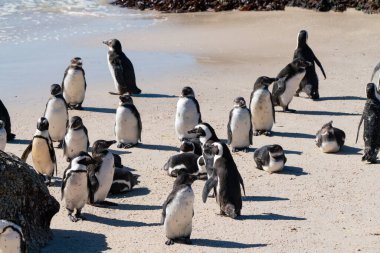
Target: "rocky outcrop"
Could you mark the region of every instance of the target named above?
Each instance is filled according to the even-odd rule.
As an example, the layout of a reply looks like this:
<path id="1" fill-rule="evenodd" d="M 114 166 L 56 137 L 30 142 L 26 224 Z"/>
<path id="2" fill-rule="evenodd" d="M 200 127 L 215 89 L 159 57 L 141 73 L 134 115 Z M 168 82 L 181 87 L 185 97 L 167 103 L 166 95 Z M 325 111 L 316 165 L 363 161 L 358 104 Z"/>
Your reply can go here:
<path id="1" fill-rule="evenodd" d="M 43 180 L 30 166 L 23 162 L 17 156 L 0 151 L 0 219 L 8 220 L 13 222 L 21 227 L 26 241 L 28 252 L 39 252 L 40 248 L 44 245 L 51 239 L 52 235 L 50 228 L 50 223 L 52 218 L 59 210 L 60 204 L 55 198 L 51 196 Z"/>

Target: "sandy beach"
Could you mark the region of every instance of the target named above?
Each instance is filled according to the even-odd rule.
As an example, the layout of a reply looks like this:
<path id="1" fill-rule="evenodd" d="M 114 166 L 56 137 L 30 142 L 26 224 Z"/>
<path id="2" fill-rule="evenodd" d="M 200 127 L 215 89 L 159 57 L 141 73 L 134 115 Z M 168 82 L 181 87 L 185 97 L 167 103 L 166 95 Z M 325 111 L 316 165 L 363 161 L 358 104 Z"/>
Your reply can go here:
<path id="1" fill-rule="evenodd" d="M 380 165 L 365 165 L 360 161 L 364 144 L 361 135 L 356 145 L 355 140 L 357 128 L 365 102 L 365 86 L 369 81 L 374 65 L 379 62 L 380 20 L 379 15 L 368 15 L 352 10 L 342 13 L 320 13 L 288 7 L 285 12 L 240 12 L 181 14 L 151 14 L 159 21 L 144 27 L 127 28 L 102 34 L 80 34 L 57 40 L 2 44 L 0 70 L 1 99 L 8 109 L 12 119 L 12 131 L 17 135 L 15 142 L 7 144 L 5 151 L 21 156 L 34 133 L 37 119 L 42 116 L 52 83 L 61 83 L 64 71 L 73 56 L 82 56 L 88 87 L 83 111 L 69 111 L 70 116 L 79 115 L 88 129 L 91 143 L 98 139 L 115 140 L 113 129 L 118 98 L 108 94 L 114 87 L 106 62 L 107 49 L 100 41 L 117 37 L 122 43 L 124 52 L 134 63 L 138 85 L 144 93 L 134 98 L 134 102 L 141 114 L 143 127 L 142 144 L 132 149 L 124 150 L 111 146 L 112 151 L 121 155 L 124 165 L 133 169 L 133 173 L 140 174 L 140 184 L 129 193 L 107 199 L 120 205 L 115 207 L 99 208 L 86 205 L 83 210 L 86 221 L 71 223 L 62 204 L 58 214 L 53 218 L 51 226 L 54 238 L 41 252 L 294 252 L 380 252 L 380 183 Z M 310 46 L 322 63 L 327 75 L 326 81 L 319 71 L 321 100 L 315 101 L 302 97 L 293 99 L 290 107 L 297 110 L 296 114 L 277 113 L 272 137 L 254 137 L 251 152 L 233 154 L 235 161 L 244 180 L 247 196 L 243 197 L 242 216 L 236 220 L 217 215 L 219 209 L 213 198 L 203 203 L 200 197 L 205 181 L 196 181 L 193 185 L 195 197 L 192 239 L 193 246 L 176 244 L 169 247 L 164 244 L 166 237 L 160 224 L 161 206 L 171 190 L 174 179 L 166 175 L 162 167 L 170 156 L 177 153 L 179 145 L 174 129 L 176 102 L 183 86 L 191 86 L 195 91 L 204 121 L 212 125 L 221 139 L 226 140 L 228 117 L 235 97 L 242 96 L 248 101 L 255 81 L 261 75 L 273 77 L 292 60 L 297 34 L 300 29 L 308 29 Z M 272 174 L 255 169 L 252 150 L 267 144 L 281 144 L 289 161 L 282 173 Z M 330 120 L 347 134 L 346 145 L 339 154 L 322 154 L 314 143 L 315 132 Z M 68 164 L 63 158 L 62 150 L 56 149 L 59 179 Z M 60 179 L 49 189 L 52 195 L 60 201 Z"/>

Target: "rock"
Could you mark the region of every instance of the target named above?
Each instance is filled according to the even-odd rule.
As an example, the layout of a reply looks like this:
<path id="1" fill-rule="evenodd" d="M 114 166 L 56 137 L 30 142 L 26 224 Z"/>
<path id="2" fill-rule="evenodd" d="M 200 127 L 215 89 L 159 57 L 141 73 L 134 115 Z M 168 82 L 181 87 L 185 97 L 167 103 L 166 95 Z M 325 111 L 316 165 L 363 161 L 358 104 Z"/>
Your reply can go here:
<path id="1" fill-rule="evenodd" d="M 13 222 L 21 227 L 26 241 L 28 252 L 39 252 L 40 248 L 46 244 L 51 239 L 52 235 L 50 228 L 50 223 L 52 218 L 59 210 L 60 204 L 55 198 L 51 196 L 46 185 L 44 183 L 42 178 L 27 164 L 14 155 L 0 151 L 0 219 L 8 220 Z"/>

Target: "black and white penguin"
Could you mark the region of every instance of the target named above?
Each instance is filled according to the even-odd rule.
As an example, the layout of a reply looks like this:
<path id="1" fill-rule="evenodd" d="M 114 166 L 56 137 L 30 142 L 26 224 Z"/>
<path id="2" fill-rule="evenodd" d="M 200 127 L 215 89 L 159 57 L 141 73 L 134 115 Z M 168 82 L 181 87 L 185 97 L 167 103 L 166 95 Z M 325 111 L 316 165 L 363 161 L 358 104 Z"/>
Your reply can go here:
<path id="1" fill-rule="evenodd" d="M 127 192 L 132 190 L 134 186 L 138 185 L 140 183 L 138 179 L 140 175 L 136 175 L 132 173 L 125 167 L 115 167 L 115 170 L 112 184 L 110 189 L 109 194 L 118 194 Z"/>
<path id="2" fill-rule="evenodd" d="M 26 251 L 26 244 L 24 236 L 22 230 L 20 226 L 10 221 L 4 220 L 0 220 L 0 252 L 7 253 L 25 253 Z"/>
<path id="3" fill-rule="evenodd" d="M 171 156 L 168 160 L 167 162 L 163 167 L 163 169 L 167 171 L 168 175 L 175 177 L 177 176 L 180 170 L 184 170 L 186 173 L 198 176 L 200 178 L 204 176 L 206 176 L 206 168 L 204 162 L 200 159 L 204 159 L 202 157 L 193 153 L 182 153 Z"/>
<path id="4" fill-rule="evenodd" d="M 263 134 L 267 136 L 271 134 L 271 130 L 275 121 L 275 112 L 271 94 L 269 90 L 268 91 L 268 86 L 275 81 L 277 81 L 277 78 L 270 78 L 265 76 L 261 76 L 255 82 L 253 91 L 251 92 L 250 101 L 250 109 L 252 116 L 252 125 L 254 130 L 253 135 L 257 136 Z"/>
<path id="5" fill-rule="evenodd" d="M 105 201 L 111 187 L 113 180 L 115 168 L 114 163 L 114 157 L 112 153 L 107 149 L 113 144 L 117 142 L 115 141 L 98 140 L 93 143 L 92 148 L 92 156 L 97 162 L 95 167 L 91 163 L 88 168 L 88 172 L 90 184 L 90 189 L 89 204 L 110 204 L 110 202 Z"/>
<path id="6" fill-rule="evenodd" d="M 111 73 L 117 93 L 111 91 L 110 94 L 117 95 L 121 95 L 127 93 L 130 95 L 135 94 L 140 94 L 141 90 L 136 86 L 136 79 L 133 64 L 123 52 L 121 44 L 119 40 L 115 39 L 111 39 L 107 41 L 102 42 L 108 46 L 107 62 L 108 62 L 109 69 Z"/>
<path id="7" fill-rule="evenodd" d="M 66 157 L 67 162 L 69 162 L 78 155 L 81 151 L 87 152 L 89 145 L 89 141 L 87 128 L 84 125 L 82 119 L 78 116 L 73 116 L 70 120 L 68 129 L 63 142 L 63 147 L 64 157 Z"/>
<path id="8" fill-rule="evenodd" d="M 176 242 L 181 241 L 187 244 L 191 244 L 190 238 L 192 230 L 192 219 L 194 215 L 193 202 L 194 204 L 194 193 L 191 186 L 193 182 L 197 179 L 196 176 L 180 171 L 178 176 L 174 182 L 173 190 L 169 195 L 163 205 L 162 215 L 161 220 L 161 224 L 163 224 L 166 236 L 169 239 L 164 243 L 167 245 L 171 245 Z"/>
<path id="9" fill-rule="evenodd" d="M 317 132 L 315 141 L 317 146 L 319 147 L 322 152 L 327 153 L 335 153 L 339 151 L 343 146 L 345 141 L 345 132 L 340 129 L 336 128 L 332 126 L 333 121 L 331 121 L 323 125 L 321 129 Z"/>
<path id="10" fill-rule="evenodd" d="M 182 141 L 180 148 L 180 153 L 186 153 L 188 152 L 196 154 L 200 156 L 202 155 L 202 147 L 199 139 L 195 138 L 193 138 L 191 139 Z"/>
<path id="11" fill-rule="evenodd" d="M 131 96 L 125 94 L 119 97 L 120 102 L 116 112 L 115 132 L 116 138 L 118 144 L 117 147 L 120 148 L 130 148 L 138 144 L 138 141 L 141 140 L 142 124 L 139 112 L 133 103 L 133 100 Z"/>
<path id="12" fill-rule="evenodd" d="M 10 141 L 14 139 L 16 135 L 12 133 L 11 132 L 11 123 L 9 114 L 7 109 L 1 100 L 0 101 L 0 120 L 2 120 L 5 124 L 5 129 L 7 133 L 7 141 Z"/>
<path id="13" fill-rule="evenodd" d="M 303 91 L 310 97 L 313 99 L 319 99 L 319 83 L 317 74 L 315 68 L 315 64 L 317 64 L 326 80 L 326 75 L 321 63 L 315 55 L 312 49 L 308 46 L 307 42 L 308 38 L 308 32 L 305 30 L 301 30 L 298 34 L 297 38 L 298 44 L 297 42 L 297 47 L 294 53 L 293 59 L 302 59 L 311 63 L 311 65 L 306 68 L 306 72 L 304 77 L 300 83 L 299 87 L 294 96 L 299 96 L 299 92 Z"/>
<path id="14" fill-rule="evenodd" d="M 283 148 L 279 145 L 275 144 L 273 145 L 267 145 L 257 149 L 255 151 L 253 156 L 256 163 L 256 167 L 261 170 L 268 171 L 266 172 L 272 173 L 281 171 L 285 165 L 287 158 L 285 157 Z"/>
<path id="15" fill-rule="evenodd" d="M 223 144 L 219 142 L 215 142 L 212 144 L 204 147 L 204 152 L 214 156 L 214 168 L 212 176 L 207 180 L 203 190 L 202 199 L 205 204 L 210 191 L 214 189 L 216 196 L 216 200 L 220 207 L 220 215 L 226 215 L 234 219 L 241 214 L 242 204 L 240 183 L 241 184 L 245 195 L 244 183 L 231 154 L 226 144 Z"/>
<path id="16" fill-rule="evenodd" d="M 360 122 L 358 128 L 356 141 L 357 143 L 360 127 L 364 120 L 364 128 L 363 137 L 365 145 L 364 154 L 361 160 L 370 163 L 376 163 L 377 156 L 380 146 L 380 134 L 379 130 L 380 126 L 380 101 L 376 98 L 376 94 L 378 91 L 374 83 L 368 83 L 366 89 L 367 99 Z"/>
<path id="17" fill-rule="evenodd" d="M 5 148 L 7 141 L 7 133 L 5 129 L 5 125 L 4 121 L 0 120 L 0 150 L 3 151 L 5 150 Z"/>
<path id="18" fill-rule="evenodd" d="M 69 109 L 73 109 L 82 110 L 82 104 L 84 100 L 85 96 L 86 88 L 87 86 L 85 76 L 85 72 L 82 67 L 82 60 L 80 57 L 76 57 L 71 60 L 70 65 L 65 69 L 62 85 L 63 96 L 67 104 Z"/>
<path id="19" fill-rule="evenodd" d="M 177 136 L 181 141 L 187 139 L 195 138 L 195 135 L 188 132 L 193 129 L 196 125 L 202 122 L 199 104 L 195 97 L 194 90 L 190 87 L 184 87 L 182 90 L 181 95 L 177 103 L 175 122 L 175 129 Z"/>
<path id="20" fill-rule="evenodd" d="M 81 210 L 85 205 L 89 197 L 90 190 L 88 183 L 88 174 L 87 166 L 90 164 L 94 164 L 96 163 L 88 153 L 84 152 L 80 152 L 80 154 L 73 159 L 68 167 L 64 172 L 62 181 L 61 192 L 61 200 L 64 200 L 65 204 L 65 207 L 68 211 L 68 216 L 73 223 L 85 218 L 81 214 Z M 74 210 L 76 210 L 76 214 L 73 215 Z"/>
<path id="21" fill-rule="evenodd" d="M 54 170 L 57 170 L 57 166 L 55 153 L 52 141 L 49 134 L 49 123 L 47 119 L 41 116 L 37 123 L 37 129 L 35 133 L 31 142 L 23 153 L 21 158 L 25 163 L 30 153 L 32 153 L 32 158 L 33 164 L 34 169 L 40 174 L 46 177 L 46 182 L 50 186 L 51 178 L 54 174 Z"/>
<path id="22" fill-rule="evenodd" d="M 234 99 L 234 108 L 230 112 L 229 117 L 229 121 L 227 126 L 228 144 L 232 147 L 232 152 L 236 152 L 242 150 L 248 153 L 249 146 L 252 145 L 252 136 L 253 134 L 252 129 L 251 114 L 250 110 L 246 107 L 246 103 L 243 97 L 238 97 Z"/>
<path id="23" fill-rule="evenodd" d="M 295 59 L 284 68 L 280 72 L 277 76 L 278 80 L 274 83 L 272 91 L 273 101 L 275 106 L 281 106 L 284 112 L 295 112 L 295 110 L 289 109 L 289 105 L 293 98 L 296 92 L 299 87 L 301 81 L 304 77 L 306 72 L 306 67 L 312 66 L 312 63 L 299 58 Z"/>
<path id="24" fill-rule="evenodd" d="M 48 101 L 45 108 L 44 117 L 48 120 L 49 124 L 49 132 L 51 139 L 55 142 L 59 142 L 58 148 L 62 148 L 62 143 L 66 133 L 66 129 L 68 125 L 68 111 L 66 102 L 62 95 L 62 90 L 60 85 L 56 84 L 51 84 L 51 97 Z"/>
<path id="25" fill-rule="evenodd" d="M 215 132 L 215 131 L 211 125 L 207 123 L 203 122 L 194 127 L 192 130 L 188 131 L 188 133 L 193 134 L 195 134 L 195 137 L 199 139 L 202 145 L 202 146 L 207 142 L 218 142 L 220 141 Z"/>

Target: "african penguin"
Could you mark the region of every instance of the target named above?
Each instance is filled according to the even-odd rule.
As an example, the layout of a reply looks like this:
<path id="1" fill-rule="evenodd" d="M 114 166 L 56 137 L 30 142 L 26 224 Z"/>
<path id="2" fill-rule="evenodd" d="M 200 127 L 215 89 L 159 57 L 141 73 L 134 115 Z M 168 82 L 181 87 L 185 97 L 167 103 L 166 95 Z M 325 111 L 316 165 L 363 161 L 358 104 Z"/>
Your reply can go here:
<path id="1" fill-rule="evenodd" d="M 172 156 L 168 159 L 167 163 L 163 166 L 163 169 L 167 171 L 168 175 L 175 177 L 178 175 L 178 171 L 183 170 L 187 173 L 190 174 L 198 176 L 200 178 L 206 175 L 206 169 L 202 160 L 201 156 L 197 155 L 193 153 L 181 153 Z"/>
<path id="2" fill-rule="evenodd" d="M 299 92 L 303 91 L 310 97 L 313 99 L 319 99 L 319 92 L 318 87 L 319 83 L 317 74 L 315 68 L 315 64 L 317 64 L 326 80 L 326 75 L 321 63 L 315 55 L 312 49 L 308 46 L 307 42 L 308 38 L 308 32 L 305 30 L 301 30 L 298 34 L 297 41 L 298 39 L 297 47 L 294 53 L 293 59 L 298 59 L 296 58 L 302 59 L 311 63 L 311 66 L 306 67 L 306 71 L 305 75 L 300 83 L 299 87 L 294 96 L 299 96 Z"/>
<path id="3" fill-rule="evenodd" d="M 55 153 L 52 141 L 49 134 L 49 123 L 47 119 L 41 116 L 37 123 L 37 129 L 35 133 L 31 142 L 23 153 L 21 158 L 25 163 L 29 154 L 32 153 L 32 158 L 33 164 L 34 169 L 40 174 L 46 177 L 45 183 L 50 185 L 51 179 L 55 170 L 57 170 L 57 166 Z"/>
<path id="4" fill-rule="evenodd" d="M 62 95 L 62 91 L 61 86 L 57 84 L 53 84 L 51 87 L 51 97 L 48 101 L 45 108 L 44 117 L 48 120 L 49 124 L 49 132 L 51 139 L 55 142 L 59 142 L 58 148 L 62 148 L 62 143 L 66 133 L 66 129 L 68 125 L 68 111 L 66 102 Z"/>
<path id="5" fill-rule="evenodd" d="M 107 60 L 110 72 L 112 76 L 117 93 L 111 91 L 110 94 L 117 95 L 121 95 L 127 93 L 130 95 L 135 94 L 140 94 L 141 90 L 136 86 L 136 79 L 133 64 L 123 52 L 121 44 L 119 40 L 115 39 L 111 39 L 103 42 L 108 48 Z"/>
<path id="6" fill-rule="evenodd" d="M 194 193 L 191 186 L 196 179 L 196 177 L 180 170 L 179 174 L 174 183 L 173 189 L 167 198 L 163 205 L 161 220 L 161 224 L 163 224 L 166 236 L 169 239 L 164 243 L 167 245 L 171 245 L 178 241 L 182 241 L 187 244 L 191 244 L 190 238 L 192 230 L 192 219 L 194 215 L 193 202 L 194 204 Z"/>
<path id="7" fill-rule="evenodd" d="M 217 142 L 220 140 L 219 139 L 216 134 L 214 129 L 207 123 L 204 122 L 197 125 L 192 129 L 188 131 L 188 133 L 193 134 L 195 134 L 195 137 L 199 139 L 202 145 L 202 146 L 207 142 Z"/>
<path id="8" fill-rule="evenodd" d="M 82 104 L 84 100 L 85 96 L 86 88 L 87 86 L 85 76 L 85 72 L 82 67 L 82 60 L 80 57 L 76 57 L 71 60 L 70 65 L 65 69 L 62 85 L 63 96 L 67 104 L 69 109 L 73 109 L 82 110 Z"/>
<path id="9" fill-rule="evenodd" d="M 127 192 L 133 189 L 133 187 L 139 184 L 140 182 L 138 181 L 139 175 L 135 175 L 130 172 L 127 168 L 123 167 L 115 167 L 115 170 L 112 184 L 110 189 L 109 194 L 118 194 Z"/>
<path id="10" fill-rule="evenodd" d="M 193 138 L 191 139 L 182 141 L 180 148 L 180 153 L 185 153 L 190 152 L 198 155 L 202 155 L 202 147 L 199 139 L 195 138 Z"/>
<path id="11" fill-rule="evenodd" d="M 7 141 L 7 133 L 5 129 L 5 125 L 4 121 L 0 120 L 0 150 L 3 151 L 5 150 L 5 148 Z"/>
<path id="12" fill-rule="evenodd" d="M 120 101 L 119 106 L 117 109 L 116 114 L 115 133 L 117 142 L 118 143 L 117 148 L 130 148 L 138 144 L 138 141 L 141 140 L 142 124 L 139 112 L 133 103 L 133 100 L 131 96 L 125 94 L 119 97 Z"/>
<path id="13" fill-rule="evenodd" d="M 202 122 L 199 104 L 195 97 L 194 90 L 190 87 L 184 87 L 182 90 L 181 95 L 177 103 L 175 121 L 175 130 L 178 138 L 182 141 L 188 139 L 195 138 L 195 134 L 190 133 L 188 132 L 198 124 Z"/>
<path id="14" fill-rule="evenodd" d="M 4 220 L 0 220 L 0 252 L 7 253 L 25 253 L 26 251 L 26 244 L 24 236 L 22 230 L 20 226 L 10 221 Z"/>
<path id="15" fill-rule="evenodd" d="M 278 80 L 274 83 L 272 91 L 273 101 L 275 106 L 281 106 L 284 112 L 295 112 L 295 110 L 289 109 L 289 105 L 293 98 L 296 92 L 299 87 L 301 81 L 304 77 L 306 72 L 306 67 L 313 65 L 309 62 L 299 58 L 296 58 L 283 69 L 280 72 L 277 76 Z"/>
<path id="16" fill-rule="evenodd" d="M 68 163 L 82 151 L 87 152 L 89 145 L 89 141 L 87 128 L 84 125 L 82 119 L 78 116 L 73 116 L 70 120 L 68 129 L 63 142 L 63 146 L 64 158 L 65 156 Z"/>
<path id="17" fill-rule="evenodd" d="M 266 171 L 270 173 L 277 172 L 281 171 L 285 165 L 287 158 L 285 157 L 283 148 L 279 145 L 275 144 L 276 145 L 267 145 L 260 148 L 256 149 L 253 156 L 255 162 L 258 169 Z"/>
<path id="18" fill-rule="evenodd" d="M 331 121 L 323 125 L 321 129 L 317 132 L 315 141 L 317 146 L 319 147 L 322 152 L 327 153 L 335 153 L 339 151 L 343 146 L 345 141 L 345 132 L 340 129 L 336 128 L 332 126 L 333 121 Z"/>
<path id="19" fill-rule="evenodd" d="M 255 82 L 253 91 L 251 92 L 250 101 L 250 109 L 252 116 L 252 125 L 254 130 L 253 135 L 257 136 L 263 134 L 267 136 L 271 134 L 271 130 L 275 121 L 275 112 L 271 94 L 269 90 L 268 91 L 268 86 L 275 81 L 277 81 L 277 78 L 270 78 L 265 76 L 261 76 Z"/>
<path id="20" fill-rule="evenodd" d="M 202 198 L 203 202 L 206 202 L 209 192 L 213 189 L 215 189 L 216 196 L 216 200 L 220 207 L 220 215 L 226 215 L 234 219 L 241 214 L 242 204 L 240 183 L 241 184 L 245 195 L 244 183 L 231 154 L 226 144 L 223 144 L 219 142 L 216 142 L 204 148 L 204 152 L 214 156 L 214 168 L 212 177 L 207 180 L 203 189 Z"/>
<path id="21" fill-rule="evenodd" d="M 0 98 L 0 120 L 2 120 L 5 124 L 5 128 L 7 135 L 7 141 L 10 141 L 14 139 L 15 138 L 15 134 L 11 133 L 11 123 L 9 114 L 7 109 L 1 100 Z"/>

